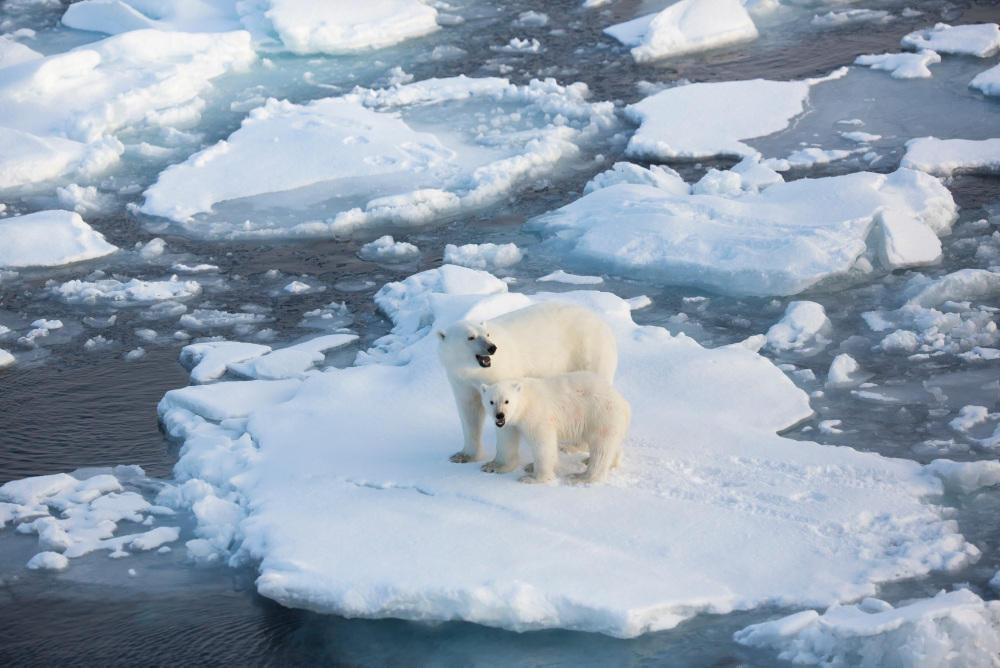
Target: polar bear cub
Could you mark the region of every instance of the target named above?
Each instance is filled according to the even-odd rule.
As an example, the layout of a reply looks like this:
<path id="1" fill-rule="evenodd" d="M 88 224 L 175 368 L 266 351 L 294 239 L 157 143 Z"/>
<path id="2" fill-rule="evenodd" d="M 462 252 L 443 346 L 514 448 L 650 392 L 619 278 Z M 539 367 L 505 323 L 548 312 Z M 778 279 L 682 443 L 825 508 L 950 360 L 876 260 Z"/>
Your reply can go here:
<path id="1" fill-rule="evenodd" d="M 559 441 L 573 442 L 579 449 L 589 450 L 590 456 L 585 472 L 569 477 L 574 482 L 597 483 L 605 480 L 610 469 L 618 465 L 622 455 L 621 444 L 626 435 L 630 421 L 630 405 L 605 379 L 591 372 L 579 371 L 546 378 L 501 381 L 489 386 L 483 384 L 480 388 L 484 403 L 492 416 L 498 429 L 513 431 L 518 442 L 522 435 L 531 448 L 534 458 L 533 474 L 520 477 L 521 482 L 536 483 L 554 480 Z"/>
<path id="2" fill-rule="evenodd" d="M 482 432 L 485 413 L 479 390 L 480 385 L 511 379 L 548 377 L 573 371 L 592 371 L 611 383 L 618 363 L 617 345 L 613 332 L 603 320 L 589 309 L 563 302 L 545 302 L 517 310 L 487 321 L 460 320 L 437 332 L 439 357 L 446 371 L 460 416 L 464 439 L 463 449 L 450 457 L 453 462 L 471 462 L 483 459 Z M 519 437 L 498 429 L 496 457 L 482 467 L 489 472 L 506 473 L 516 468 Z"/>

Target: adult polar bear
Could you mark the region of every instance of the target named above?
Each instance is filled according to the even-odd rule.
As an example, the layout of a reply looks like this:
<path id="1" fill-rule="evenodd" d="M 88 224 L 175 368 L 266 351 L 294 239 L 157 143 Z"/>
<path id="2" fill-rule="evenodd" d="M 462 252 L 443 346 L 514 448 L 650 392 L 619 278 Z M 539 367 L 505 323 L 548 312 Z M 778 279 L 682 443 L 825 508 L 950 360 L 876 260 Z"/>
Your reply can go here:
<path id="1" fill-rule="evenodd" d="M 590 371 L 612 383 L 618 360 L 617 345 L 611 328 L 598 316 L 586 308 L 562 302 L 545 302 L 523 308 L 487 321 L 460 320 L 437 332 L 439 340 L 438 353 L 452 387 L 463 430 L 464 442 L 462 450 L 452 455 L 451 460 L 459 463 L 479 461 L 483 458 L 482 433 L 485 412 L 480 391 L 481 384 L 491 385 L 503 380 L 526 378 L 543 378 L 575 371 Z M 497 449 L 495 458 L 481 467 L 487 472 L 508 473 L 518 466 L 520 434 L 515 430 L 497 430 Z"/>

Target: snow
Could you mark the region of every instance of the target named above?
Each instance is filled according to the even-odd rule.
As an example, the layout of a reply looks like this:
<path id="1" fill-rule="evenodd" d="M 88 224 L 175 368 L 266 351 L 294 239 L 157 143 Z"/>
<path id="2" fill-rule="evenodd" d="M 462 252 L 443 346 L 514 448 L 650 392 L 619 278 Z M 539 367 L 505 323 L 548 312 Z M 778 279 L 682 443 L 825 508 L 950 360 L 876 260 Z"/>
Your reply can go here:
<path id="1" fill-rule="evenodd" d="M 747 156 L 757 152 L 742 141 L 767 135 L 785 129 L 794 118 L 803 112 L 811 86 L 847 73 L 846 68 L 824 79 L 812 79 L 801 81 L 773 81 L 760 79 L 683 85 L 661 91 L 625 108 L 626 117 L 641 126 L 628 142 L 626 156 L 666 159 L 681 158 L 702 158 L 720 155 Z"/>
<path id="2" fill-rule="evenodd" d="M 94 230 L 75 212 L 53 210 L 38 212 L 17 217 L 0 219 L 0 268 L 19 268 L 37 266 L 51 267 L 103 257 L 119 249 L 108 243 L 102 234 Z"/>
<path id="3" fill-rule="evenodd" d="M 628 303 L 608 293 L 589 291 L 528 296 L 507 293 L 505 284 L 488 274 L 448 265 L 385 286 L 375 298 L 396 327 L 358 359 L 359 366 L 313 374 L 304 380 L 223 382 L 170 391 L 158 406 L 167 432 L 186 443 L 175 471 L 180 483 L 160 494 L 158 503 L 194 508 L 199 524 L 187 550 L 193 559 L 259 563 L 258 592 L 283 604 L 352 617 L 390 617 L 428 621 L 463 620 L 515 630 L 566 628 L 626 637 L 671 627 L 701 612 L 725 612 L 765 605 L 826 606 L 874 594 L 876 583 L 962 565 L 979 555 L 926 498 L 940 492 L 940 483 L 915 463 L 779 437 L 775 433 L 811 415 L 807 399 L 775 366 L 742 346 L 706 350 L 687 337 L 632 323 Z M 616 384 L 632 405 L 633 419 L 623 466 L 603 486 L 521 485 L 511 475 L 491 475 L 447 460 L 462 436 L 431 332 L 459 317 L 485 318 L 552 298 L 596 309 L 617 332 L 620 360 Z M 561 474 L 580 468 L 579 456 L 565 455 L 560 465 Z"/>
<path id="4" fill-rule="evenodd" d="M 758 33 L 754 23 L 740 0 L 681 0 L 660 12 L 640 17 L 631 21 L 606 28 L 604 32 L 628 46 L 633 46 L 631 53 L 636 62 L 642 63 L 757 39 Z"/>
<path id="5" fill-rule="evenodd" d="M 858 56 L 854 62 L 858 65 L 870 67 L 875 70 L 888 71 L 892 77 L 900 79 L 923 78 L 930 78 L 932 74 L 928 66 L 937 63 L 941 62 L 941 57 L 935 52 L 927 49 L 923 49 L 916 53 L 905 53 Z"/>
<path id="6" fill-rule="evenodd" d="M 383 262 L 409 262 L 419 258 L 419 250 L 415 245 L 405 242 L 396 242 L 391 235 L 384 235 L 379 238 L 362 246 L 358 254 L 361 259 L 370 261 Z"/>
<path id="7" fill-rule="evenodd" d="M 227 369 L 243 377 L 267 380 L 277 380 L 298 377 L 325 359 L 326 351 L 352 344 L 358 340 L 358 336 L 351 334 L 332 334 L 318 337 L 255 357 L 247 361 L 229 363 Z"/>
<path id="8" fill-rule="evenodd" d="M 251 343 L 227 341 L 217 341 L 192 344 L 184 347 L 181 352 L 179 360 L 182 364 L 191 369 L 191 378 L 194 383 L 203 383 L 215 381 L 225 374 L 228 365 L 246 361 L 263 355 L 272 351 L 269 346 Z"/>
<path id="9" fill-rule="evenodd" d="M 995 174 L 1000 172 L 1000 138 L 981 140 L 949 139 L 943 140 L 932 137 L 910 139 L 906 144 L 906 153 L 902 159 L 901 166 L 912 169 L 916 169 L 940 176 L 971 173 L 976 174 Z"/>
<path id="10" fill-rule="evenodd" d="M 579 285 L 591 285 L 598 284 L 603 282 L 603 278 L 599 276 L 587 276 L 570 274 L 562 270 L 558 270 L 549 274 L 535 279 L 539 282 L 555 282 Z"/>
<path id="11" fill-rule="evenodd" d="M 460 246 L 446 244 L 443 260 L 444 262 L 474 269 L 488 269 L 492 270 L 508 268 L 521 261 L 522 253 L 514 243 L 500 244 L 488 243 L 484 244 L 467 244 Z"/>
<path id="12" fill-rule="evenodd" d="M 917 50 L 926 49 L 940 53 L 976 56 L 982 58 L 991 57 L 1000 51 L 1000 26 L 994 23 L 953 26 L 943 23 L 938 23 L 932 28 L 917 31 L 907 34 L 901 41 L 902 47 Z"/>
<path id="13" fill-rule="evenodd" d="M 992 665 L 1000 651 L 1000 602 L 984 600 L 968 589 L 950 592 L 942 591 L 932 598 L 914 601 L 896 608 L 882 600 L 867 598 L 857 604 L 832 607 L 822 614 L 809 610 L 773 621 L 751 626 L 734 635 L 735 642 L 754 647 L 765 647 L 779 651 L 778 658 L 798 664 L 827 665 L 902 665 L 925 666 L 956 665 Z"/>
<path id="14" fill-rule="evenodd" d="M 583 193 L 588 194 L 596 190 L 621 183 L 627 183 L 642 184 L 656 187 L 679 196 L 690 194 L 690 187 L 676 171 L 667 166 L 651 165 L 647 168 L 627 162 L 616 162 L 610 169 L 597 175 L 585 185 Z"/>
<path id="15" fill-rule="evenodd" d="M 563 159 L 576 155 L 582 145 L 616 126 L 612 103 L 586 103 L 589 92 L 584 84 L 561 86 L 551 79 L 517 87 L 503 79 L 472 79 L 463 76 L 447 79 L 431 79 L 380 90 L 358 89 L 348 96 L 322 99 L 303 105 L 272 99 L 251 112 L 232 136 L 165 170 L 146 192 L 141 212 L 174 220 L 190 235 L 208 238 L 298 237 L 343 235 L 361 227 L 422 225 L 496 202 L 531 177 L 544 177 Z M 487 113 L 496 131 L 483 135 L 482 114 Z M 247 202 L 256 208 L 252 221 L 244 215 Z M 261 215 L 261 211 L 280 207 L 283 215 Z M 419 132 L 407 118 L 421 118 Z M 289 207 L 298 214 L 289 220 Z"/>
<path id="16" fill-rule="evenodd" d="M 938 236 L 947 234 L 958 210 L 948 190 L 932 177 L 916 171 L 902 169 L 889 175 L 861 172 L 840 176 L 776 183 L 759 192 L 747 191 L 735 196 L 699 195 L 677 196 L 654 187 L 624 183 L 597 190 L 553 212 L 529 221 L 527 228 L 543 232 L 550 253 L 569 260 L 591 272 L 609 273 L 666 284 L 692 285 L 734 295 L 794 295 L 828 277 L 846 274 L 867 249 L 866 241 L 873 232 L 878 241 L 877 258 L 887 269 L 935 262 L 942 252 Z"/>
<path id="17" fill-rule="evenodd" d="M 23 62 L 36 59 L 43 57 L 42 54 L 4 35 L 0 37 L 0 69 Z"/>
<path id="18" fill-rule="evenodd" d="M 845 352 L 835 357 L 828 372 L 827 387 L 840 388 L 854 386 L 861 382 L 858 378 L 861 368 L 855 359 Z"/>
<path id="19" fill-rule="evenodd" d="M 768 346 L 778 352 L 784 352 L 804 348 L 812 344 L 821 344 L 830 342 L 824 336 L 829 335 L 832 325 L 822 305 L 808 301 L 794 301 L 789 303 L 781 320 L 770 328 L 766 334 Z"/>

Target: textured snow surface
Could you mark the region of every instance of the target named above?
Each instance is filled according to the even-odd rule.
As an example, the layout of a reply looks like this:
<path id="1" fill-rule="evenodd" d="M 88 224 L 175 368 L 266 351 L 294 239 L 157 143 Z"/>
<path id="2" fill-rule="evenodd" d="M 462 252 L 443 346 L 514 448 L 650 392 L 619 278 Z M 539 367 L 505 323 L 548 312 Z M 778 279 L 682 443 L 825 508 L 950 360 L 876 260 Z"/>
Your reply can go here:
<path id="1" fill-rule="evenodd" d="M 549 250 L 591 270 L 669 284 L 694 285 L 733 295 L 793 295 L 828 277 L 846 274 L 868 247 L 869 235 L 874 232 L 876 260 L 887 268 L 933 263 L 942 254 L 938 235 L 947 234 L 958 210 L 948 190 L 934 178 L 920 172 L 903 169 L 889 175 L 862 172 L 841 176 L 776 183 L 758 193 L 739 189 L 740 176 L 734 173 L 735 195 L 694 194 L 682 197 L 648 185 L 620 184 L 596 190 L 569 205 L 531 221 L 528 226 L 552 237 Z"/>
<path id="2" fill-rule="evenodd" d="M 119 249 L 108 243 L 103 236 L 85 223 L 79 214 L 65 210 L 44 211 L 13 218 L 0 219 L 0 267 L 11 268 L 37 266 L 55 266 L 102 257 Z"/>
<path id="3" fill-rule="evenodd" d="M 699 612 L 722 612 L 768 604 L 824 606 L 874 593 L 874 583 L 968 563 L 979 555 L 926 499 L 941 491 L 941 483 L 915 463 L 780 438 L 776 433 L 811 414 L 807 399 L 773 364 L 741 346 L 707 350 L 682 335 L 632 324 L 628 303 L 606 292 L 510 295 L 504 283 L 483 272 L 447 265 L 383 287 L 375 299 L 397 326 L 357 360 L 360 366 L 309 373 L 305 380 L 225 382 L 170 391 L 158 408 L 168 432 L 186 443 L 177 469 L 180 486 L 162 493 L 158 502 L 193 505 L 199 517 L 198 538 L 187 545 L 191 556 L 259 562 L 258 591 L 284 604 L 352 616 L 438 620 L 459 619 L 517 630 L 562 627 L 626 637 L 673 626 Z M 531 486 L 517 483 L 518 473 L 495 475 L 448 461 L 462 439 L 458 419 L 430 331 L 461 317 L 486 318 L 552 298 L 597 310 L 616 331 L 621 359 L 615 383 L 632 404 L 633 418 L 623 464 L 604 485 L 581 487 L 561 483 Z M 580 455 L 561 455 L 560 476 L 583 467 Z"/>

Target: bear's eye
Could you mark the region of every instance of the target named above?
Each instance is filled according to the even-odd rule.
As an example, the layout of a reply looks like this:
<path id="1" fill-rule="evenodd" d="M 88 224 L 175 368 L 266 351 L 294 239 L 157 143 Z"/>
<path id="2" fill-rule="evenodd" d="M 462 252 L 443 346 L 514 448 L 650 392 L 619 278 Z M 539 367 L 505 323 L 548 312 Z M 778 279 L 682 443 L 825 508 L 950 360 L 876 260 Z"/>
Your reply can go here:
<path id="1" fill-rule="evenodd" d="M 505 400 L 504 404 L 505 402 L 505 404 L 509 404 L 509 400 Z"/>
<path id="2" fill-rule="evenodd" d="M 494 402 L 492 400 L 488 403 L 490 403 L 490 405 L 494 405 Z"/>
<path id="3" fill-rule="evenodd" d="M 469 336 L 468 339 L 470 341 L 472 341 L 476 338 L 473 336 Z"/>

